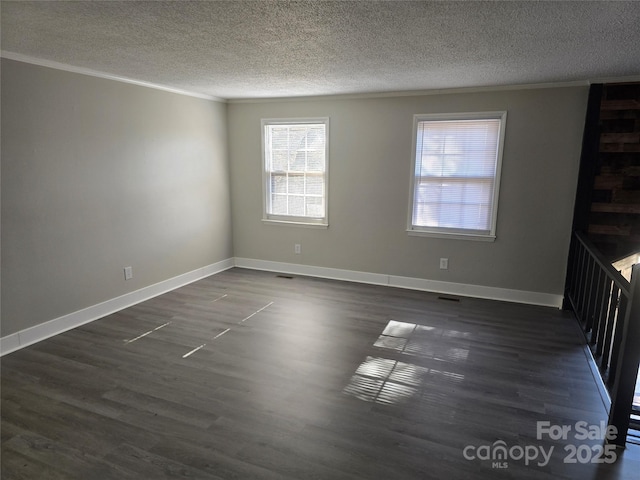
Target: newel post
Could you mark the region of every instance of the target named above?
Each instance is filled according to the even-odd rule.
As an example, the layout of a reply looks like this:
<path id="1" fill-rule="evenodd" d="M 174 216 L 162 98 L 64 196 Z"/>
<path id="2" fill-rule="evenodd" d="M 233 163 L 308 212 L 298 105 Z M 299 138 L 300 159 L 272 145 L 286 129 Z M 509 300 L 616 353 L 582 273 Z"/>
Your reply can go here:
<path id="1" fill-rule="evenodd" d="M 624 447 L 629 426 L 634 394 L 640 359 L 640 263 L 633 266 L 631 281 L 630 296 L 624 321 L 622 341 L 618 359 L 618 372 L 611 393 L 611 407 L 609 417 L 609 425 L 615 426 L 618 430 L 618 435 L 614 443 L 619 446 Z"/>

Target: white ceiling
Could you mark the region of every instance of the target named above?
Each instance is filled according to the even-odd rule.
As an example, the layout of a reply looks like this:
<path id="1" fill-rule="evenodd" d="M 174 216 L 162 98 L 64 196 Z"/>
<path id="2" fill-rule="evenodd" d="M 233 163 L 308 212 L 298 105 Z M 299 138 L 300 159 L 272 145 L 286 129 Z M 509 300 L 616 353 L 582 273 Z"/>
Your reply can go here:
<path id="1" fill-rule="evenodd" d="M 43 60 L 225 99 L 257 98 L 406 91 L 580 81 L 640 76 L 640 2 L 592 1 L 551 2 L 315 1 L 121 1 L 34 2 L 1 0 L 1 41 L 3 56 Z"/>

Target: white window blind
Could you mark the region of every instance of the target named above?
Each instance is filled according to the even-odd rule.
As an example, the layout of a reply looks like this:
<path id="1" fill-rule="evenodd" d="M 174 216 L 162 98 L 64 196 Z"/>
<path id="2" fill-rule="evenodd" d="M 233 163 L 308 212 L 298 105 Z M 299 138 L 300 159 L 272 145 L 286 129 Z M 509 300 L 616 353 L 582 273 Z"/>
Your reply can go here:
<path id="1" fill-rule="evenodd" d="M 415 116 L 415 167 L 412 178 L 412 196 L 410 230 L 417 232 L 494 237 L 495 231 L 498 187 L 504 125 L 506 112 L 486 114 L 466 114 L 454 116 Z"/>
<path id="2" fill-rule="evenodd" d="M 310 223 L 326 224 L 327 214 L 326 202 L 327 180 L 327 119 L 305 121 L 263 120 L 264 133 L 265 195 L 265 219 Z"/>

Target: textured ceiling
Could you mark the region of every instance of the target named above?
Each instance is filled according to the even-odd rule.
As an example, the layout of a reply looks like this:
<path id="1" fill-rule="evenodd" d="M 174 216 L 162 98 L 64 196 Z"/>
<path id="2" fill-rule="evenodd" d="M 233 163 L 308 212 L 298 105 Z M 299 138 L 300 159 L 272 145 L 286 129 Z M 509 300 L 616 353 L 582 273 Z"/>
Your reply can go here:
<path id="1" fill-rule="evenodd" d="M 1 1 L 1 45 L 5 56 L 16 54 L 227 99 L 406 91 L 573 81 L 640 75 L 640 2 L 443 2 L 421 1 L 220 1 L 204 2 L 120 1 L 32 2 Z"/>

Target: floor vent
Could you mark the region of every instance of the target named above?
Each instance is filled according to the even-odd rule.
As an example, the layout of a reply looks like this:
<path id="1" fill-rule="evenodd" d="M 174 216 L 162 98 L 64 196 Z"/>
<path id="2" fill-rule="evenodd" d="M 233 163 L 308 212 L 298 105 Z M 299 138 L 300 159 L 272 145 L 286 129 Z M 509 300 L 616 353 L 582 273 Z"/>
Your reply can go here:
<path id="1" fill-rule="evenodd" d="M 460 302 L 460 300 L 459 298 L 451 297 L 439 296 L 438 298 L 439 300 L 443 300 L 455 302 Z"/>

